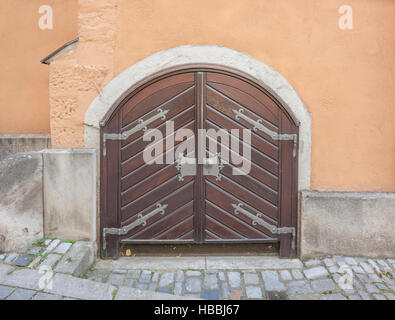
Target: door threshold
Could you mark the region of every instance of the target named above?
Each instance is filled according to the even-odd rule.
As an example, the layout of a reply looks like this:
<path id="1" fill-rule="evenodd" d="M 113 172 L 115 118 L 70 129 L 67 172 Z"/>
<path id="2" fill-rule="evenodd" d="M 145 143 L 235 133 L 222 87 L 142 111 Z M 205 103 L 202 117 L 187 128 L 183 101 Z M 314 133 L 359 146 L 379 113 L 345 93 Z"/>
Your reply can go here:
<path id="1" fill-rule="evenodd" d="M 180 256 L 255 256 L 259 255 L 270 256 L 278 256 L 279 250 L 279 244 L 277 243 L 262 243 L 248 244 L 244 243 L 224 244 L 169 244 L 165 245 L 153 244 L 126 244 L 124 243 L 120 245 L 120 256 Z"/>

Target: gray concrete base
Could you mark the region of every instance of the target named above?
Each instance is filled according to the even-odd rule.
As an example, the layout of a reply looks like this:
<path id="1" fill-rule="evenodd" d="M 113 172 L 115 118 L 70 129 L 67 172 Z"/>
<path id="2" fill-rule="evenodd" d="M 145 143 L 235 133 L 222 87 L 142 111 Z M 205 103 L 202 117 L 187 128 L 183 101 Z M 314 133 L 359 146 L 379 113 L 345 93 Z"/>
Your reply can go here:
<path id="1" fill-rule="evenodd" d="M 51 147 L 51 139 L 50 135 L 36 134 L 30 134 L 26 135 L 18 134 L 16 135 L 0 135 L 0 161 L 9 155 L 24 152 L 36 151 L 46 149 Z"/>
<path id="2" fill-rule="evenodd" d="M 15 251 L 23 250 L 36 240 L 43 237 L 43 212 L 42 179 L 43 170 L 42 161 L 42 154 L 34 152 L 32 153 L 23 153 L 7 157 L 7 158 L 0 162 L 0 252 Z"/>
<path id="3" fill-rule="evenodd" d="M 35 241 L 45 236 L 65 240 L 81 240 L 96 241 L 96 155 L 95 150 L 83 149 L 64 149 L 60 150 L 48 149 L 36 152 L 22 153 L 9 156 L 0 162 L 0 252 L 8 252 L 23 251 Z"/>
<path id="4" fill-rule="evenodd" d="M 87 240 L 94 241 L 96 232 L 96 155 L 94 150 L 90 149 L 52 149 L 43 151 L 44 181 L 44 233 L 45 238 L 51 238 L 55 237 L 60 239 L 77 240 Z"/>
<path id="5" fill-rule="evenodd" d="M 383 257 L 395 257 L 395 193 L 320 192 L 316 191 L 303 191 L 301 207 L 301 253 L 303 257 L 322 254 L 340 254 L 358 256 Z"/>

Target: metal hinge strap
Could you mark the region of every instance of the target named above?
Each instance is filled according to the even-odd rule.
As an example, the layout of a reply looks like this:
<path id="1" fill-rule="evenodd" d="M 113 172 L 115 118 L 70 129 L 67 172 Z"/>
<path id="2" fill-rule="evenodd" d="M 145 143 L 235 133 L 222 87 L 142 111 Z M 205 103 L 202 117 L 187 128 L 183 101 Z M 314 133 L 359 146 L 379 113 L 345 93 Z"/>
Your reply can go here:
<path id="1" fill-rule="evenodd" d="M 293 152 L 293 157 L 296 157 L 297 135 L 295 134 L 279 134 L 271 130 L 265 126 L 263 125 L 263 121 L 262 119 L 254 120 L 244 114 L 244 110 L 245 109 L 241 108 L 238 110 L 234 109 L 232 110 L 235 114 L 235 119 L 238 120 L 241 118 L 253 125 L 253 130 L 256 131 L 259 129 L 268 135 L 274 140 L 293 140 L 294 145 Z"/>
<path id="2" fill-rule="evenodd" d="M 163 111 L 160 107 L 157 111 L 158 113 L 150 118 L 146 120 L 138 119 L 138 124 L 134 127 L 129 130 L 122 133 L 104 133 L 103 136 L 103 154 L 105 157 L 106 153 L 106 141 L 109 140 L 125 140 L 130 136 L 135 133 L 141 130 L 146 131 L 149 124 L 160 118 L 163 120 L 167 119 L 166 118 L 166 114 L 167 114 L 169 110 L 165 110 Z"/>
<path id="3" fill-rule="evenodd" d="M 147 220 L 155 215 L 159 213 L 159 214 L 163 215 L 165 213 L 165 209 L 169 206 L 167 204 L 161 205 L 163 204 L 157 203 L 157 208 L 152 211 L 146 215 L 144 216 L 140 213 L 136 216 L 138 217 L 135 221 L 128 225 L 121 228 L 103 228 L 103 248 L 105 251 L 106 247 L 106 236 L 107 234 L 118 235 L 118 236 L 127 234 L 129 231 L 140 225 L 145 226 L 147 225 Z"/>
<path id="4" fill-rule="evenodd" d="M 295 243 L 296 229 L 293 227 L 278 227 L 274 225 L 271 225 L 260 217 L 264 215 L 261 213 L 257 213 L 256 215 L 250 212 L 243 208 L 242 209 L 243 204 L 241 203 L 237 203 L 239 204 L 231 204 L 234 208 L 234 213 L 237 214 L 241 213 L 248 217 L 252 220 L 252 224 L 255 225 L 259 224 L 260 225 L 268 229 L 271 233 L 276 234 L 284 234 L 291 233 L 292 235 L 292 249 L 295 249 Z"/>

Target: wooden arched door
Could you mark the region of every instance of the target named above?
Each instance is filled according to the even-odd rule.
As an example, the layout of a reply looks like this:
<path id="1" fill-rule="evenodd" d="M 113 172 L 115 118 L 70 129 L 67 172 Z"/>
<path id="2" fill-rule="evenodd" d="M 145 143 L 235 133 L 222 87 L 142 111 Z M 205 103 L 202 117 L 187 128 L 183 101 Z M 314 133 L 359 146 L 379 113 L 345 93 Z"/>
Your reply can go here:
<path id="1" fill-rule="evenodd" d="M 133 88 L 112 110 L 103 121 L 101 131 L 101 247 L 102 257 L 117 257 L 119 243 L 201 243 L 280 242 L 280 257 L 291 257 L 296 255 L 297 169 L 297 155 L 298 127 L 296 122 L 282 106 L 269 93 L 245 76 L 229 71 L 201 67 L 178 70 L 153 78 L 137 88 Z M 151 156 L 151 162 L 147 161 L 147 154 Z M 194 142 L 183 149 L 187 142 Z"/>

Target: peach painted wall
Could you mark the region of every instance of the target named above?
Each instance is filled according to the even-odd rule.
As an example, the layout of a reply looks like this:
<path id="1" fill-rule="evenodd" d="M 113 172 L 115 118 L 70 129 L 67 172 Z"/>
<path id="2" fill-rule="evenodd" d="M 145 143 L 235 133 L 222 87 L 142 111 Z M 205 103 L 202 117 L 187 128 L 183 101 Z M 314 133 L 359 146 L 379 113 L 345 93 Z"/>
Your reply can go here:
<path id="1" fill-rule="evenodd" d="M 262 61 L 283 75 L 296 90 L 312 114 L 313 133 L 312 140 L 312 189 L 371 191 L 395 191 L 395 21 L 395 1 L 389 0 L 280 0 L 251 0 L 247 1 L 211 0 L 164 0 L 140 1 L 120 0 L 117 21 L 117 36 L 114 65 L 115 75 L 147 56 L 161 50 L 187 44 L 212 44 L 232 48 L 248 54 Z M 338 9 L 343 3 L 353 7 L 353 30 L 341 30 L 338 26 Z"/>
<path id="2" fill-rule="evenodd" d="M 49 67 L 40 63 L 40 60 L 65 43 L 77 37 L 77 0 L 0 0 L 0 40 L 1 44 L 0 57 L 1 64 L 0 81 L 0 134 L 45 134 L 50 132 L 49 107 Z M 53 9 L 53 30 L 41 30 L 38 25 L 40 15 L 38 10 L 41 5 L 51 5 Z"/>

